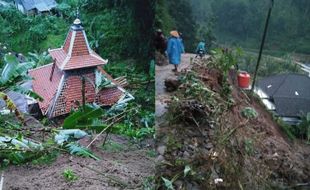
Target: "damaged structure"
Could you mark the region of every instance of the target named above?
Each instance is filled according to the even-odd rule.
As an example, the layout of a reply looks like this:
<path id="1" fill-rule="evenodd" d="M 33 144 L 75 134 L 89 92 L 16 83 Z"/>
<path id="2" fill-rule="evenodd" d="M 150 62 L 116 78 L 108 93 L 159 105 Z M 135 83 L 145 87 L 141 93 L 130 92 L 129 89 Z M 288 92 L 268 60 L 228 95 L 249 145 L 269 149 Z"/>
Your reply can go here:
<path id="1" fill-rule="evenodd" d="M 67 114 L 72 110 L 77 109 L 85 100 L 85 103 L 94 103 L 101 106 L 112 106 L 119 103 L 123 103 L 133 99 L 133 96 L 128 93 L 108 74 L 101 68 L 109 61 L 102 58 L 90 48 L 86 35 L 81 22 L 79 18 L 77 18 L 70 28 L 63 46 L 61 48 L 49 50 L 49 53 L 53 59 L 53 63 L 30 70 L 29 75 L 33 78 L 32 85 L 32 90 L 44 98 L 43 102 L 32 102 L 31 107 L 38 107 L 42 114 L 43 115 L 52 118 Z"/>

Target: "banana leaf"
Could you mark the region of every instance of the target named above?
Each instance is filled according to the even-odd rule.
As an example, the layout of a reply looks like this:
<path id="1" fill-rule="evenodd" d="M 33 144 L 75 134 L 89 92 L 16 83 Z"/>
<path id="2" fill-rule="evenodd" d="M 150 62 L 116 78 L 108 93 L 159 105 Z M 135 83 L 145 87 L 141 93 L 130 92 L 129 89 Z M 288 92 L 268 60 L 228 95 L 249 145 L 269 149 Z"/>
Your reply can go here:
<path id="1" fill-rule="evenodd" d="M 16 86 L 16 85 L 10 88 L 10 89 L 15 92 L 18 92 L 22 94 L 27 95 L 30 97 L 40 101 L 43 101 L 44 100 L 43 97 L 42 97 L 38 94 L 31 90 L 25 88 L 21 86 Z"/>
<path id="2" fill-rule="evenodd" d="M 80 109 L 77 111 L 73 113 L 64 120 L 63 128 L 66 129 L 77 129 L 75 128 L 81 129 L 93 126 L 94 127 L 96 127 L 96 124 L 93 122 L 104 114 L 104 110 L 99 106 L 87 105 L 89 104 L 85 105 L 85 109 Z M 97 126 L 100 127 L 104 127 L 101 125 Z"/>

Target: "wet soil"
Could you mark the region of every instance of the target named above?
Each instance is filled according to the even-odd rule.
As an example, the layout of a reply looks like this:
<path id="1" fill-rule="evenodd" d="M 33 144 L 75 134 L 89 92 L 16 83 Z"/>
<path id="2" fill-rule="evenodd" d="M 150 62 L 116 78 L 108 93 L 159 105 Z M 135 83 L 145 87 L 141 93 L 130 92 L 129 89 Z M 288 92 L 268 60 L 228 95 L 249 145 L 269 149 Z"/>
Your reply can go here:
<path id="1" fill-rule="evenodd" d="M 157 182 L 161 185 L 159 189 L 165 189 L 161 176 L 173 181 L 173 186 L 177 189 L 305 189 L 309 188 L 310 170 L 310 146 L 298 140 L 293 141 L 289 140 L 278 124 L 274 121 L 273 117 L 264 107 L 259 100 L 252 96 L 245 90 L 241 90 L 234 84 L 235 80 L 231 77 L 230 82 L 233 86 L 232 93 L 232 97 L 234 104 L 215 118 L 207 114 L 202 117 L 209 117 L 206 123 L 196 122 L 190 122 L 184 118 L 197 113 L 197 108 L 206 109 L 198 102 L 194 100 L 180 100 L 182 112 L 184 117 L 173 122 L 163 119 L 157 130 L 157 150 L 160 155 L 156 158 L 157 163 L 156 170 Z M 194 60 L 193 70 L 198 73 L 201 81 L 218 96 L 222 89 L 222 75 L 219 71 L 207 67 L 201 68 L 195 64 L 196 60 Z M 259 116 L 254 119 L 247 119 L 242 116 L 241 111 L 247 107 L 251 107 L 255 109 Z M 186 166 L 190 166 L 192 173 L 185 177 L 182 175 Z M 178 96 L 177 93 L 164 94 L 167 100 L 172 96 Z M 221 99 L 218 104 L 224 103 L 229 100 Z M 161 118 L 166 118 L 164 114 Z M 168 103 L 167 108 L 171 105 Z M 189 64 L 183 62 L 184 65 Z"/>
<path id="2" fill-rule="evenodd" d="M 69 189 L 86 190 L 105 190 L 128 189 L 143 189 L 143 184 L 147 179 L 149 177 L 154 175 L 154 139 L 147 139 L 140 143 L 135 143 L 126 137 L 115 135 L 109 135 L 107 143 L 117 144 L 117 148 L 104 149 L 102 145 L 105 135 L 103 134 L 91 147 L 92 152 L 101 159 L 97 161 L 90 158 L 85 158 L 74 156 L 64 153 L 58 156 L 56 160 L 50 164 L 36 165 L 30 163 L 19 166 L 10 166 L 3 171 L 4 177 L 4 190 L 64 190 Z M 64 170 L 71 169 L 78 178 L 76 181 L 67 181 L 63 175 Z M 88 144 L 91 140 L 86 138 L 81 140 L 81 144 Z M 28 122 L 38 125 L 40 125 L 40 123 L 33 120 Z M 40 134 L 37 138 L 41 138 Z"/>

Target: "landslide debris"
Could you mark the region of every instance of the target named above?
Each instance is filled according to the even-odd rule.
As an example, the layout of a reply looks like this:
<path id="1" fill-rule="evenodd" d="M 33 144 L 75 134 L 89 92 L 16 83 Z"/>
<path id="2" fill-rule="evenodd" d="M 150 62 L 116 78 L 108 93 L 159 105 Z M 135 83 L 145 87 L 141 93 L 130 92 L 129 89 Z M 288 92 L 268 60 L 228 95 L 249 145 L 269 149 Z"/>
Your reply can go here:
<path id="1" fill-rule="evenodd" d="M 235 86 L 236 71 L 230 69 L 225 73 L 216 65 L 217 59 L 213 57 L 211 59 L 200 61 L 195 60 L 191 70 L 182 71 L 178 76 L 179 84 L 174 86 L 176 88 L 168 105 L 167 121 L 160 125 L 157 131 L 157 145 L 159 152 L 157 159 L 156 178 L 160 189 L 282 189 L 302 187 L 309 187 L 310 171 L 310 147 L 300 142 L 292 142 L 284 135 L 270 113 L 266 111 L 258 99 Z M 250 117 L 245 117 L 245 111 L 250 113 Z M 170 82 L 168 87 L 172 86 Z"/>

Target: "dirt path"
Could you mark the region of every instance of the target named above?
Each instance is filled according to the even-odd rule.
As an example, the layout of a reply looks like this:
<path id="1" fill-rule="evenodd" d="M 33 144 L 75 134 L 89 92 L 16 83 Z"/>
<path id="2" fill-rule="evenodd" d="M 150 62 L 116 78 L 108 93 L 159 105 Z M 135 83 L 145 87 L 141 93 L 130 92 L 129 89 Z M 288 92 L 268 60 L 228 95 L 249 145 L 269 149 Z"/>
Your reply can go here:
<path id="1" fill-rule="evenodd" d="M 170 65 L 160 66 L 156 65 L 156 79 L 155 83 L 156 91 L 156 111 L 155 109 L 156 120 L 157 126 L 162 121 L 162 117 L 166 111 L 166 107 L 167 103 L 170 99 L 170 95 L 165 89 L 165 85 L 164 83 L 165 79 L 170 78 L 177 78 L 176 73 L 171 70 L 175 67 L 173 65 L 169 64 Z M 183 54 L 181 59 L 181 63 L 179 67 L 179 70 L 181 70 L 189 68 L 191 60 L 193 59 L 195 55 L 193 54 Z"/>

